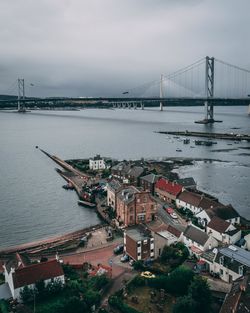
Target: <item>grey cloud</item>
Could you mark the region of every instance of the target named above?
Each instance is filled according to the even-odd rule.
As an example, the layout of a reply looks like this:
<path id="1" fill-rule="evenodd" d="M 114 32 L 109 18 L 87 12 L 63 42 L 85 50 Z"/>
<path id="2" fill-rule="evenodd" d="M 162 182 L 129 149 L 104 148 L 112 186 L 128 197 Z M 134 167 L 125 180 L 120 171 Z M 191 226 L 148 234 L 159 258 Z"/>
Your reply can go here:
<path id="1" fill-rule="evenodd" d="M 29 88 L 27 92 L 38 96 L 61 95 L 78 96 L 111 95 L 120 94 L 121 90 L 139 85 L 144 82 L 158 79 L 161 73 L 168 73 L 189 64 L 206 55 L 216 56 L 232 63 L 245 67 L 249 66 L 249 50 L 250 46 L 248 38 L 250 2 L 246 0 L 237 1 L 229 0 L 203 0 L 179 0 L 62 0 L 11 0 L 2 0 L 0 4 L 0 93 L 4 93 L 7 87 L 19 76 L 24 77 L 27 82 L 33 82 L 37 88 Z"/>

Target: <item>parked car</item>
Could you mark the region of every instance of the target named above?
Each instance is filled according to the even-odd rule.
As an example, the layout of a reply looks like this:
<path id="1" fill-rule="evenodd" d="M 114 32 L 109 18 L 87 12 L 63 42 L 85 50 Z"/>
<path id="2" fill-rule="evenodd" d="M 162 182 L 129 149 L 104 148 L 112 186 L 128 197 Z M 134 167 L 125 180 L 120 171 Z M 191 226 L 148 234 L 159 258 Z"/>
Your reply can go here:
<path id="1" fill-rule="evenodd" d="M 173 212 L 174 214 L 174 212 L 173 208 L 169 207 L 165 209 L 167 213 L 171 215 Z"/>
<path id="2" fill-rule="evenodd" d="M 135 261 L 132 259 L 130 259 L 129 264 L 130 266 L 134 266 L 133 265 Z"/>
<path id="3" fill-rule="evenodd" d="M 141 275 L 142 277 L 149 278 L 155 278 L 155 275 L 148 271 L 144 271 L 146 272 L 142 272 Z"/>
<path id="4" fill-rule="evenodd" d="M 120 261 L 124 263 L 129 261 L 129 256 L 126 254 L 122 256 L 120 260 Z"/>
<path id="5" fill-rule="evenodd" d="M 124 249 L 124 245 L 123 244 L 119 244 L 121 245 L 117 245 L 114 249 L 114 251 L 113 249 L 114 254 L 121 254 L 122 253 Z"/>
<path id="6" fill-rule="evenodd" d="M 173 213 L 170 214 L 170 215 L 173 219 L 177 219 L 178 218 L 177 214 L 173 212 Z"/>

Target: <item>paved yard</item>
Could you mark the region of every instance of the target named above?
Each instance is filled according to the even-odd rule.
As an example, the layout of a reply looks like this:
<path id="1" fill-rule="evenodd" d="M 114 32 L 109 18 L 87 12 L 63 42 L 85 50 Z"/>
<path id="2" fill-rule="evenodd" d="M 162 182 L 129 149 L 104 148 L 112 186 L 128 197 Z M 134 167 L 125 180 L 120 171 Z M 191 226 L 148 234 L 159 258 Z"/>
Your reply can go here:
<path id="1" fill-rule="evenodd" d="M 112 277 L 114 278 L 120 275 L 130 268 L 129 268 L 128 264 L 122 265 L 124 264 L 119 261 L 119 256 L 115 256 L 113 253 L 113 249 L 118 244 L 116 243 L 111 244 L 111 245 L 97 249 L 73 254 L 61 256 L 65 264 L 69 263 L 70 264 L 83 264 L 84 262 L 88 262 L 94 265 L 101 264 L 110 266 L 110 260 L 112 260 Z"/>

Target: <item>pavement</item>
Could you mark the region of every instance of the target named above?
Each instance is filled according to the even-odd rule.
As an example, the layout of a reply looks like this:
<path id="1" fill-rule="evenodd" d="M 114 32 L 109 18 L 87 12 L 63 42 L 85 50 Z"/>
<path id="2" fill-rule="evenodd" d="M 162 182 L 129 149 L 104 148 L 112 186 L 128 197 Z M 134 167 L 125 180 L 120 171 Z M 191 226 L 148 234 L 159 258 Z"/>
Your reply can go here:
<path id="1" fill-rule="evenodd" d="M 112 243 L 111 245 L 104 247 L 100 247 L 100 248 L 82 252 L 65 255 L 60 255 L 60 259 L 62 259 L 64 263 L 65 264 L 69 263 L 67 264 L 81 265 L 85 262 L 88 262 L 94 265 L 103 264 L 103 265 L 112 266 L 112 278 L 115 278 L 124 273 L 127 271 L 131 271 L 132 270 L 128 263 L 124 263 L 120 262 L 120 259 L 121 255 L 117 256 L 113 254 L 113 250 L 117 244 L 117 241 L 116 243 Z"/>
<path id="2" fill-rule="evenodd" d="M 202 276 L 206 278 L 211 290 L 213 291 L 225 293 L 228 293 L 231 289 L 232 284 L 225 282 L 219 279 L 214 279 L 210 277 L 204 276 Z"/>

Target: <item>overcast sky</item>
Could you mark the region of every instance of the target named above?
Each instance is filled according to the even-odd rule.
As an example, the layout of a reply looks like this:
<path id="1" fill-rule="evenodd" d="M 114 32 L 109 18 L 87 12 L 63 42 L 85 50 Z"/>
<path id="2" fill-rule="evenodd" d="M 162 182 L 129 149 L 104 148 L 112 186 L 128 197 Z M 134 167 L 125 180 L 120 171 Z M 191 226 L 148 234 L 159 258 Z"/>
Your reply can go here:
<path id="1" fill-rule="evenodd" d="M 87 96 L 120 95 L 122 91 L 152 80 L 158 79 L 161 73 L 167 74 L 192 63 L 207 55 L 250 69 L 250 0 L 83 0 L 0 0 L 0 94 L 13 93 L 12 83 L 19 77 L 25 78 L 27 96 Z M 33 88 L 30 83 L 34 84 Z"/>

